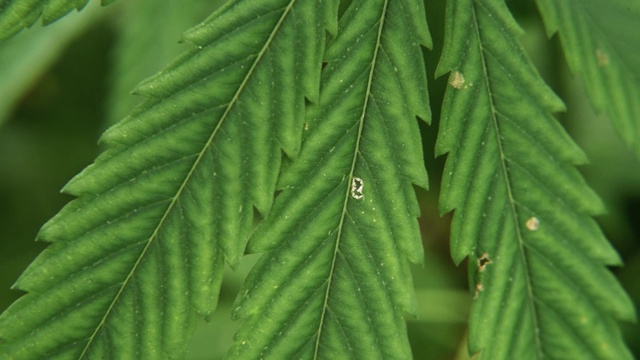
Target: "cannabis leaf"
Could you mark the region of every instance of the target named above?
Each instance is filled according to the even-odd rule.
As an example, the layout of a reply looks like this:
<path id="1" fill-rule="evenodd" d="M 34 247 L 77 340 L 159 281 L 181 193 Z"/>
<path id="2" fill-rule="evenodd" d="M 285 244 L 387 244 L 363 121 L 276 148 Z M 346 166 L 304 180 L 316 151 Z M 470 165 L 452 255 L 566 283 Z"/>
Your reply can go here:
<path id="1" fill-rule="evenodd" d="M 41 17 L 43 24 L 48 24 L 57 20 L 74 9 L 81 10 L 90 0 L 5 0 L 0 3 L 0 41 L 7 39 L 21 31 L 22 29 L 30 27 Z M 116 0 L 101 0 L 102 5 L 108 5 Z"/>
<path id="2" fill-rule="evenodd" d="M 620 0 L 581 0 L 561 1 L 537 0 L 549 36 L 557 32 L 561 42 L 571 72 L 581 74 L 588 93 L 596 109 L 607 113 L 624 142 L 640 156 L 640 90 L 640 39 L 636 30 L 640 27 L 640 3 L 636 1 Z"/>
<path id="3" fill-rule="evenodd" d="M 544 84 L 514 39 L 520 30 L 502 1 L 494 0 L 448 1 L 444 52 L 437 71 L 439 75 L 451 71 L 443 108 L 443 115 L 436 151 L 440 154 L 448 153 L 441 197 L 441 211 L 455 210 L 452 228 L 452 257 L 458 263 L 469 255 L 475 300 L 470 315 L 469 346 L 472 353 L 481 352 L 484 359 L 595 358 L 602 359 L 631 359 L 613 319 L 633 319 L 633 305 L 605 265 L 618 265 L 620 260 L 589 215 L 602 212 L 602 204 L 572 165 L 586 162 L 585 156 L 569 138 L 549 112 L 563 110 L 563 104 Z"/>
<path id="4" fill-rule="evenodd" d="M 422 0 L 354 0 L 340 19 L 338 35 L 328 46 L 319 104 L 310 106 L 301 154 L 282 174 L 278 185 L 282 190 L 269 217 L 259 226 L 249 246 L 250 252 L 266 252 L 250 274 L 237 300 L 234 316 L 249 319 L 238 333 L 229 357 L 246 359 L 333 358 L 411 358 L 402 311 L 415 312 L 415 303 L 408 261 L 422 262 L 422 252 L 417 217 L 419 212 L 412 184 L 427 188 L 427 178 L 423 163 L 416 114 L 423 119 L 429 119 L 425 72 L 420 45 L 429 46 L 431 42 L 424 17 Z"/>
<path id="5" fill-rule="evenodd" d="M 39 238 L 53 243 L 25 272 L 15 286 L 28 292 L 0 317 L 1 354 L 17 358 L 149 358 L 182 356 L 197 313 L 208 317 L 215 308 L 224 262 L 234 265 L 242 254 L 253 221 L 254 205 L 263 215 L 270 209 L 283 148 L 290 157 L 297 155 L 302 129 L 305 96 L 317 100 L 326 21 L 338 7 L 330 2 L 283 0 L 247 0 L 230 3 L 183 37 L 198 46 L 156 76 L 140 85 L 136 91 L 151 98 L 122 122 L 109 130 L 102 138 L 108 149 L 91 165 L 69 183 L 63 190 L 78 197 L 42 228 Z"/>

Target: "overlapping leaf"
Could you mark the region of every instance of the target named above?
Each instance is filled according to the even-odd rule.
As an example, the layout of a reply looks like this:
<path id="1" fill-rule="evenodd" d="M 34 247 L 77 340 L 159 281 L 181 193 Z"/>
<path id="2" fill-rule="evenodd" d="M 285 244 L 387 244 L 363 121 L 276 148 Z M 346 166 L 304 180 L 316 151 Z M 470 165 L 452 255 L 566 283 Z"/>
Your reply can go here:
<path id="1" fill-rule="evenodd" d="M 72 16 L 68 22 L 55 24 L 46 29 L 42 28 L 29 31 L 0 44 L 0 89 L 2 89 L 2 96 L 0 96 L 0 125 L 2 125 L 21 97 L 29 90 L 32 83 L 42 75 L 59 57 L 65 47 L 92 23 L 101 18 L 106 12 L 95 8 L 88 8 L 81 16 Z"/>
<path id="2" fill-rule="evenodd" d="M 402 311 L 414 312 L 415 303 L 408 261 L 422 262 L 422 250 L 417 220 L 419 212 L 412 184 L 427 187 L 427 178 L 423 163 L 416 114 L 425 120 L 429 118 L 425 73 L 420 44 L 429 45 L 430 41 L 421 0 L 354 0 L 340 19 L 339 36 L 328 47 L 319 104 L 309 110 L 301 154 L 282 175 L 278 186 L 284 191 L 278 196 L 271 214 L 259 227 L 249 246 L 251 252 L 266 252 L 250 274 L 236 304 L 235 317 L 248 318 L 237 336 L 229 357 L 245 359 L 344 359 L 411 358 Z"/>
<path id="3" fill-rule="evenodd" d="M 537 0 L 548 34 L 558 33 L 571 71 L 581 75 L 591 100 L 597 110 L 605 112 L 613 122 L 614 126 L 626 144 L 640 157 L 640 37 L 637 32 L 640 27 L 640 2 L 633 0 L 573 0 L 569 1 Z"/>
<path id="4" fill-rule="evenodd" d="M 48 24 L 57 20 L 74 9 L 79 10 L 85 7 L 89 0 L 5 0 L 0 2 L 0 41 L 4 40 L 29 27 L 42 17 L 43 24 Z M 100 2 L 104 5 L 110 4 L 116 0 L 103 0 Z"/>
<path id="5" fill-rule="evenodd" d="M 452 227 L 452 256 L 457 263 L 468 257 L 473 279 L 472 292 L 474 296 L 470 319 L 469 344 L 471 353 L 481 352 L 484 359 L 561 359 L 574 358 L 627 359 L 632 357 L 623 344 L 614 319 L 633 319 L 633 308 L 627 296 L 605 266 L 619 264 L 620 260 L 589 215 L 602 212 L 602 204 L 572 165 L 586 162 L 584 156 L 549 112 L 563 110 L 563 105 L 541 80 L 516 42 L 515 36 L 520 31 L 501 0 L 459 0 L 448 2 L 444 53 L 438 70 L 439 74 L 452 71 L 443 107 L 443 116 L 437 146 L 438 154 L 448 153 L 441 197 L 441 211 L 455 211 Z"/>
<path id="6" fill-rule="evenodd" d="M 247 0 L 230 3 L 184 36 L 198 46 L 153 78 L 140 85 L 137 91 L 152 98 L 104 135 L 107 151 L 65 187 L 65 192 L 79 196 L 41 229 L 40 238 L 54 243 L 28 268 L 15 286 L 28 292 L 0 317 L 1 355 L 10 358 L 96 358 L 135 359 L 163 358 L 182 355 L 196 314 L 210 315 L 216 303 L 224 261 L 233 264 L 243 253 L 255 206 L 264 215 L 270 208 L 283 149 L 292 157 L 298 152 L 303 120 L 304 96 L 317 99 L 326 22 L 337 7 L 335 3 L 315 0 Z"/>

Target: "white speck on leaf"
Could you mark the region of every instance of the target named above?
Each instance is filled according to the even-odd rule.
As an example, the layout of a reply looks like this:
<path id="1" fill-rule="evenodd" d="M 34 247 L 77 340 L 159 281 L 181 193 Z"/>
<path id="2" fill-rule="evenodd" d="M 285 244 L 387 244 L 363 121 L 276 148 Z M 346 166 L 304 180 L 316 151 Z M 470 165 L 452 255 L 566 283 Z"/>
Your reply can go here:
<path id="1" fill-rule="evenodd" d="M 354 199 L 358 200 L 364 198 L 363 190 L 364 186 L 364 182 L 361 178 L 357 177 L 353 177 L 352 180 L 351 191 L 351 195 Z"/>

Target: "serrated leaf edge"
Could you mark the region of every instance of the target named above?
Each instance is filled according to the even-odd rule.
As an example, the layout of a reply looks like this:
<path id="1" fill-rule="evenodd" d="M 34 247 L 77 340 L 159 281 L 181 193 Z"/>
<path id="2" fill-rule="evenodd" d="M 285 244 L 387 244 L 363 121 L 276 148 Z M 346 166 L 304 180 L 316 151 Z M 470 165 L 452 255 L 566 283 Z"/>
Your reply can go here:
<path id="1" fill-rule="evenodd" d="M 334 271 L 345 221 L 349 199 L 352 195 L 352 184 L 355 180 L 354 174 L 362 136 L 368 105 L 371 95 L 371 91 L 377 58 L 381 43 L 382 31 L 384 27 L 385 17 L 387 11 L 389 0 L 385 0 L 380 18 L 377 35 L 374 53 L 371 62 L 371 68 L 368 75 L 367 86 L 364 98 L 363 109 L 359 119 L 358 130 L 352 163 L 345 193 L 345 197 L 338 227 L 338 233 L 336 239 L 329 277 L 329 282 L 325 294 L 321 317 L 319 323 L 316 339 L 313 359 L 317 359 L 319 351 L 320 343 L 324 320 L 327 312 L 329 299 L 331 290 L 331 281 Z"/>
<path id="2" fill-rule="evenodd" d="M 118 291 L 101 320 L 87 342 L 80 356 L 80 359 L 85 358 L 98 333 L 103 326 L 137 269 L 148 250 L 150 246 L 156 238 L 160 229 L 169 215 L 206 152 L 213 142 L 220 129 L 237 102 L 239 97 L 278 32 L 284 21 L 290 13 L 297 0 L 291 0 L 284 11 L 253 63 L 221 117 L 209 138 L 196 158 L 193 164 L 164 213 L 154 230 L 132 268 L 123 282 Z"/>

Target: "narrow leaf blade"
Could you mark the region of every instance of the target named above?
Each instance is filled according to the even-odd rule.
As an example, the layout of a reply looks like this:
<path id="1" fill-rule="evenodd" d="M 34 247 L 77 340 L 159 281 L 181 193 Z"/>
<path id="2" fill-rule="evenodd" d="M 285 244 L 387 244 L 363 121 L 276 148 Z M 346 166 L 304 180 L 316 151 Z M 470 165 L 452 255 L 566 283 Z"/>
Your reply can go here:
<path id="1" fill-rule="evenodd" d="M 309 108 L 301 153 L 284 171 L 278 184 L 282 190 L 269 217 L 258 228 L 248 247 L 251 252 L 266 252 L 249 276 L 236 302 L 235 317 L 248 318 L 239 332 L 229 355 L 233 359 L 275 358 L 302 358 L 306 359 L 357 358 L 411 358 L 403 312 L 415 312 L 415 302 L 408 260 L 422 262 L 422 250 L 417 220 L 419 212 L 412 184 L 427 187 L 427 176 L 423 163 L 416 115 L 429 120 L 425 72 L 420 45 L 429 42 L 422 1 L 357 0 L 352 2 L 340 20 L 337 38 L 328 46 L 319 103 Z"/>
<path id="2" fill-rule="evenodd" d="M 469 351 L 487 359 L 596 358 L 603 359 L 624 359 L 632 357 L 624 345 L 614 319 L 633 319 L 633 304 L 605 265 L 620 265 L 620 260 L 590 216 L 601 212 L 604 206 L 572 165 L 586 162 L 585 157 L 550 113 L 563 109 L 563 105 L 542 81 L 517 42 L 516 37 L 520 30 L 502 1 L 489 0 L 448 1 L 445 47 L 438 73 L 451 72 L 443 106 L 442 118 L 436 152 L 440 154 L 448 153 L 440 204 L 442 212 L 454 211 L 451 251 L 456 264 L 468 256 L 474 301 L 469 322 Z"/>
<path id="3" fill-rule="evenodd" d="M 102 138 L 108 149 L 65 187 L 64 192 L 79 196 L 43 227 L 38 238 L 52 243 L 25 272 L 15 286 L 28 292 L 0 316 L 0 355 L 11 358 L 157 358 L 182 357 L 197 314 L 209 317 L 216 305 L 224 263 L 234 265 L 242 255 L 254 215 L 254 206 L 265 215 L 270 208 L 283 149 L 295 157 L 302 125 L 305 94 L 315 84 L 304 75 L 320 71 L 324 34 L 325 2 L 294 0 L 243 0 L 229 4 L 184 36 L 197 46 L 155 77 L 142 84 L 137 90 L 150 98 L 122 122 L 109 129 Z"/>

